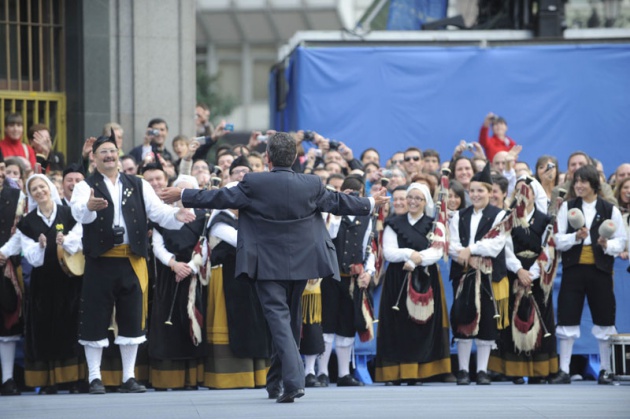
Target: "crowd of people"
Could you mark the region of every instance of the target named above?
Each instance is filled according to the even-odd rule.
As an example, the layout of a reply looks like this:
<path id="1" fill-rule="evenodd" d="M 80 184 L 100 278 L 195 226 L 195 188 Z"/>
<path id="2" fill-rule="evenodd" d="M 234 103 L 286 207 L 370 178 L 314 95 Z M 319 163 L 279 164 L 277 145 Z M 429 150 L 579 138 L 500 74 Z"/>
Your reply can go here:
<path id="1" fill-rule="evenodd" d="M 100 394 L 113 390 L 135 393 L 154 390 L 212 388 L 266 388 L 270 398 L 287 403 L 304 395 L 304 387 L 362 386 L 350 371 L 356 334 L 363 340 L 376 339 L 375 381 L 393 385 L 415 385 L 434 380 L 487 386 L 497 374 L 519 384 L 569 384 L 573 343 L 580 337 L 581 314 L 587 297 L 601 360 L 598 384 L 612 384 L 610 337 L 615 334 L 614 258 L 628 259 L 630 196 L 630 163 L 623 163 L 607 178 L 600 161 L 578 150 L 570 154 L 564 174 L 555 156 L 541 155 L 532 166 L 518 158 L 524 147 L 507 136 L 507 120 L 490 112 L 483 121 L 477 143 L 459 143 L 448 158 L 429 148 L 413 146 L 389 156 L 381 156 L 377 148 L 364 149 L 358 157 L 349 146 L 311 131 L 252 133 L 247 144 L 229 144 L 225 120 L 213 127 L 208 106 L 197 104 L 197 136 L 175 135 L 168 150 L 169 129 L 166 120 L 157 117 L 148 123 L 142 145 L 129 149 L 120 124 L 106 123 L 100 136 L 86 139 L 80 161 L 69 163 L 53 146 L 49 129 L 39 123 L 25 130 L 21 114 L 7 114 L 0 149 L 0 263 L 3 273 L 0 286 L 2 395 L 21 394 L 14 375 L 16 347 L 23 342 L 24 386 L 48 395 L 64 391 Z M 269 184 L 257 172 L 309 175 Z M 559 261 L 563 267 L 559 297 L 554 303 L 551 292 Z M 382 288 L 376 337 L 372 291 Z M 76 274 L 64 260 L 83 254 L 84 269 Z M 454 303 L 448 307 L 445 295 L 446 277 L 453 287 Z M 286 304 L 286 320 L 272 307 Z M 450 333 L 458 354 L 451 360 Z M 329 366 L 334 347 L 337 363 Z M 451 259 L 446 273 L 441 261 Z M 207 197 L 198 191 L 219 191 Z M 474 343 L 477 358 L 470 362 Z M 299 349 L 299 366 L 293 367 Z"/>

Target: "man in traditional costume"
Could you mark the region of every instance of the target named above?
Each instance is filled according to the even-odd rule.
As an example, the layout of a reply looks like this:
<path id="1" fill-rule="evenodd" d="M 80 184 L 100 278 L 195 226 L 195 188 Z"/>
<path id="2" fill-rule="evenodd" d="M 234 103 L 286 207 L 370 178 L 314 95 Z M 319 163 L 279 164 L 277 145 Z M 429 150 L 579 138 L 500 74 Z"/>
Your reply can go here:
<path id="1" fill-rule="evenodd" d="M 183 223 L 194 220 L 194 215 L 189 212 L 162 204 L 147 181 L 118 172 L 118 151 L 113 131 L 110 137 L 100 136 L 92 146 L 96 170 L 93 175 L 76 185 L 72 197 L 72 214 L 83 226 L 83 249 L 86 256 L 84 282 L 79 320 L 79 342 L 84 346 L 89 370 L 90 394 L 104 394 L 105 389 L 101 380 L 101 361 L 103 348 L 108 346 L 108 328 L 112 320 L 112 311 L 115 307 L 118 332 L 115 342 L 120 346 L 123 374 L 120 392 L 145 392 L 145 387 L 136 382 L 134 370 L 138 345 L 145 341 L 148 276 L 146 260 L 148 247 L 147 230 L 147 218 L 166 228 L 179 229 Z"/>

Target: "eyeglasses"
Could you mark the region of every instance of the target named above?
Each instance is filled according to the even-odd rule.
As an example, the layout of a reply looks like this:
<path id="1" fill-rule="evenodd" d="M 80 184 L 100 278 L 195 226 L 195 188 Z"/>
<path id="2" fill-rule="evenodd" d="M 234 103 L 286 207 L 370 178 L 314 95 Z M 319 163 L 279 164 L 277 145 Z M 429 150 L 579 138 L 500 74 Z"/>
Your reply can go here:
<path id="1" fill-rule="evenodd" d="M 421 157 L 419 156 L 415 156 L 411 157 L 405 157 L 404 160 L 406 162 L 408 162 L 412 160 L 412 159 L 417 162 L 418 161 L 419 161 Z"/>
<path id="2" fill-rule="evenodd" d="M 420 202 L 425 201 L 425 198 L 421 197 L 419 197 L 407 196 L 406 199 L 410 201 L 415 200 Z"/>
<path id="3" fill-rule="evenodd" d="M 403 161 L 403 159 L 393 159 L 392 158 L 391 163 L 395 165 L 396 164 L 402 163 Z"/>

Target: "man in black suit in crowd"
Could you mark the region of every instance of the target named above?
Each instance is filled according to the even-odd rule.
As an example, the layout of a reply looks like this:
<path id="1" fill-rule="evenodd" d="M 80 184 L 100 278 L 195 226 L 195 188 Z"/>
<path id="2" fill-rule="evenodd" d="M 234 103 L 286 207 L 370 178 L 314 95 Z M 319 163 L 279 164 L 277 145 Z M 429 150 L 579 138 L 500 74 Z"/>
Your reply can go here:
<path id="1" fill-rule="evenodd" d="M 280 403 L 289 403 L 304 395 L 304 370 L 298 347 L 302 319 L 301 296 L 308 279 L 331 276 L 340 279 L 335 248 L 326 230 L 321 211 L 341 215 L 367 215 L 376 206 L 388 201 L 383 190 L 371 198 L 360 198 L 327 190 L 317 176 L 299 174 L 290 169 L 297 156 L 295 141 L 289 134 L 278 132 L 269 139 L 267 149 L 270 172 L 250 173 L 235 187 L 209 191 L 168 188 L 158 195 L 168 203 L 181 199 L 185 207 L 224 209 L 240 209 L 235 277 L 256 280 L 257 291 L 271 332 L 274 348 L 271 367 L 267 376 L 267 392 Z"/>

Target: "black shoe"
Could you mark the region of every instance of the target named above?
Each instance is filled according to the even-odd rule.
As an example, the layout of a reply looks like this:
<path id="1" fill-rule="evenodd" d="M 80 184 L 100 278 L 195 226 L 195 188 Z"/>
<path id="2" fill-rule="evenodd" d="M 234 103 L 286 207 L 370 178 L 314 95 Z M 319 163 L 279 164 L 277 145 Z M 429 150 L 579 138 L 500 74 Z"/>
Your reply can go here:
<path id="1" fill-rule="evenodd" d="M 525 381 L 523 377 L 516 377 L 512 379 L 513 384 L 520 385 L 525 384 Z"/>
<path id="2" fill-rule="evenodd" d="M 423 382 L 420 380 L 407 380 L 406 383 L 407 386 L 419 386 L 423 385 Z"/>
<path id="3" fill-rule="evenodd" d="M 0 395 L 4 396 L 8 396 L 19 395 L 21 394 L 13 378 L 9 378 L 5 383 L 4 382 L 0 388 Z"/>
<path id="4" fill-rule="evenodd" d="M 135 379 L 136 378 L 129 378 L 128 380 L 119 387 L 119 392 L 122 393 L 142 393 L 146 392 L 146 387 L 138 383 Z"/>
<path id="5" fill-rule="evenodd" d="M 294 399 L 302 397 L 306 394 L 305 393 L 304 389 L 298 389 L 293 391 L 282 394 L 281 396 L 277 398 L 276 402 L 279 403 L 293 403 Z"/>
<path id="6" fill-rule="evenodd" d="M 311 373 L 305 376 L 305 386 L 306 388 L 317 387 L 322 387 L 322 385 L 318 379 L 314 374 Z"/>
<path id="7" fill-rule="evenodd" d="M 565 372 L 561 370 L 555 375 L 557 376 L 554 377 L 549 379 L 549 384 L 571 384 L 571 379 L 569 375 Z"/>
<path id="8" fill-rule="evenodd" d="M 491 380 L 486 371 L 478 371 L 477 373 L 476 384 L 479 385 L 489 385 L 491 384 Z"/>
<path id="9" fill-rule="evenodd" d="M 47 386 L 40 388 L 40 390 L 38 394 L 45 395 L 51 395 L 58 394 L 58 389 L 57 385 L 53 385 L 51 386 Z"/>
<path id="10" fill-rule="evenodd" d="M 328 387 L 330 383 L 330 381 L 328 375 L 324 374 L 320 374 L 318 377 L 318 381 L 320 382 L 322 388 L 323 387 Z"/>
<path id="11" fill-rule="evenodd" d="M 544 377 L 529 377 L 528 380 L 528 384 L 531 385 L 546 384 L 546 378 Z"/>
<path id="12" fill-rule="evenodd" d="M 364 383 L 361 382 L 356 379 L 350 374 L 349 374 L 342 377 L 338 378 L 337 383 L 337 387 L 347 387 L 364 386 Z"/>
<path id="13" fill-rule="evenodd" d="M 612 375 L 607 371 L 602 369 L 599 373 L 598 380 L 598 384 L 603 385 L 609 385 L 613 383 Z"/>
<path id="14" fill-rule="evenodd" d="M 106 392 L 105 386 L 103 384 L 101 380 L 97 378 L 91 381 L 89 387 L 89 393 L 92 394 L 105 394 Z"/>
<path id="15" fill-rule="evenodd" d="M 471 382 L 470 377 L 468 371 L 463 370 L 459 370 L 456 375 L 456 381 L 457 385 L 469 385 Z"/>
<path id="16" fill-rule="evenodd" d="M 283 391 L 283 387 L 281 383 L 280 384 L 274 385 L 270 385 L 266 387 L 268 394 L 268 398 L 271 399 L 277 399 L 282 395 Z"/>

